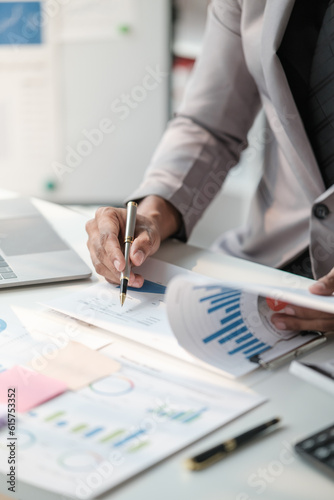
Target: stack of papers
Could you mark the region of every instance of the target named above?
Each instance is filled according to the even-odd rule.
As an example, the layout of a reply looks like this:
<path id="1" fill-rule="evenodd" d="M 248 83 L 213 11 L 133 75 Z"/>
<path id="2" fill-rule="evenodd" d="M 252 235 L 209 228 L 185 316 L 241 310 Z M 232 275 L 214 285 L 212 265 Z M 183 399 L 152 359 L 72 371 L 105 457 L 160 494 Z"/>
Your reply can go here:
<path id="1" fill-rule="evenodd" d="M 172 265 L 151 258 L 139 269 L 145 277 L 144 288 L 134 289 L 130 287 L 125 305 L 121 308 L 119 300 L 119 286 L 102 283 L 45 304 L 60 312 L 165 353 L 191 363 L 199 364 L 204 361 L 206 368 L 217 368 L 227 376 L 239 377 L 249 373 L 257 368 L 259 356 L 263 363 L 268 363 L 306 345 L 315 345 L 319 338 L 317 334 L 302 335 L 298 332 L 277 330 L 269 319 L 274 312 L 270 299 L 322 310 L 334 312 L 334 302 L 332 297 L 316 296 L 304 289 L 294 289 L 245 283 L 236 285 L 213 280 Z"/>
<path id="2" fill-rule="evenodd" d="M 271 324 L 272 304 L 283 301 L 334 312 L 332 297 L 313 296 L 306 290 L 277 288 L 260 285 L 221 283 L 150 258 L 141 269 L 146 279 L 142 289 L 129 289 L 125 306 L 121 308 L 119 298 L 119 286 L 102 283 L 48 303 L 48 307 L 59 312 L 42 312 L 36 321 L 28 314 L 26 323 L 34 323 L 32 337 L 10 310 L 0 309 L 0 387 L 18 386 L 17 408 L 19 412 L 16 424 L 18 475 L 20 480 L 70 497 L 93 498 L 158 462 L 263 402 L 264 398 L 229 378 L 221 378 L 220 384 L 207 383 L 174 366 L 170 356 L 192 363 L 214 368 L 234 377 L 248 373 L 258 366 L 254 358 L 274 359 L 309 343 L 318 336 L 310 334 L 302 336 L 297 332 L 279 331 Z M 7 473 L 8 429 L 5 425 L 0 431 L 0 471 Z M 129 343 L 117 352 L 117 338 L 129 339 L 150 348 L 147 355 L 131 349 Z M 156 351 L 167 353 L 168 361 L 162 362 Z M 92 324 L 101 329 L 95 340 Z M 5 393 L 0 396 L 0 404 L 7 397 Z"/>
<path id="3" fill-rule="evenodd" d="M 16 386 L 16 410 L 23 413 L 16 414 L 15 430 L 10 439 L 16 438 L 16 457 L 18 480 L 74 498 L 93 498 L 151 466 L 263 402 L 264 398 L 232 381 L 224 380 L 218 385 L 207 383 L 177 371 L 173 365 L 127 349 L 117 354 L 114 344 L 92 353 L 106 360 L 113 366 L 113 374 L 105 376 L 98 371 L 106 368 L 86 352 L 87 347 L 80 346 L 81 350 L 69 343 L 69 351 L 59 349 L 50 360 L 50 367 L 38 372 L 31 369 L 34 364 L 29 358 L 33 352 L 40 362 L 44 347 L 53 343 L 40 343 L 31 338 L 15 318 L 2 311 L 2 317 L 6 317 L 6 334 L 2 338 L 3 346 L 15 340 L 20 364 L 13 367 L 6 366 L 6 354 L 0 353 L 0 363 L 3 367 L 0 376 L 0 386 L 6 389 L 10 386 Z M 0 431 L 0 472 L 8 474 L 8 447 L 9 429 L 6 425 Z M 84 387 L 74 392 L 67 389 L 69 379 L 77 380 L 80 365 L 84 376 L 94 373 L 93 379 L 84 383 Z M 45 375 L 50 369 L 54 378 Z M 73 372 L 70 364 L 67 359 L 73 360 Z M 60 375 L 62 365 L 65 374 Z M 58 364 L 57 355 L 62 362 Z M 13 355 L 11 362 L 16 362 Z"/>

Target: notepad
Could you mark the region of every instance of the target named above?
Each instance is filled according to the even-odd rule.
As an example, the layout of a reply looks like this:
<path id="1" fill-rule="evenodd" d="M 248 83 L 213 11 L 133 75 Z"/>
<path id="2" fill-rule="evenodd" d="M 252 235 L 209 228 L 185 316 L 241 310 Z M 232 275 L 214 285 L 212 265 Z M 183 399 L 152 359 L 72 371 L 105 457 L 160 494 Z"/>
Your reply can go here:
<path id="1" fill-rule="evenodd" d="M 67 385 L 63 382 L 33 371 L 21 366 L 14 366 L 0 374 L 0 403 L 4 404 L 8 404 L 8 398 L 15 399 L 15 410 L 19 412 L 25 412 L 61 394 L 67 390 Z M 9 393 L 9 389 L 12 389 Z"/>
<path id="2" fill-rule="evenodd" d="M 112 359 L 77 342 L 71 341 L 63 348 L 55 351 L 51 359 L 39 356 L 31 361 L 30 366 L 42 374 L 52 377 L 64 383 L 70 390 L 78 390 L 99 379 L 107 376 L 119 370 L 120 364 Z"/>

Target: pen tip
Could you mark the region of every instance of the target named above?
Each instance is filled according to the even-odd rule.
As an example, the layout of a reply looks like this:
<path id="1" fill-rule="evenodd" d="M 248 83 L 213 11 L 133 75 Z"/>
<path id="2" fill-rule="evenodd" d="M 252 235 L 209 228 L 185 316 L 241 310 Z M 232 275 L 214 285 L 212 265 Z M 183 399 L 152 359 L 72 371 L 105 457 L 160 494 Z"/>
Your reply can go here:
<path id="1" fill-rule="evenodd" d="M 120 295 L 120 299 L 121 307 L 122 307 L 125 301 L 126 295 L 127 294 L 121 293 Z"/>

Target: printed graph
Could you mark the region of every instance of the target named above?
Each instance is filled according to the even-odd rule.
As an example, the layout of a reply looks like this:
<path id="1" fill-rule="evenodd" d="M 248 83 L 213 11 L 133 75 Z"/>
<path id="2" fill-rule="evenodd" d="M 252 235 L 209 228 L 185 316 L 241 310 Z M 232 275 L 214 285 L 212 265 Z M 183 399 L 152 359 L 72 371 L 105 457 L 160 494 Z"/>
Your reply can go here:
<path id="1" fill-rule="evenodd" d="M 130 393 L 134 388 L 134 382 L 130 379 L 122 375 L 116 374 L 105 378 L 93 383 L 89 386 L 91 390 L 97 394 L 104 396 L 115 397 L 124 395 Z"/>
<path id="2" fill-rule="evenodd" d="M 206 293 L 199 299 L 199 303 L 207 304 L 207 313 L 210 315 L 214 313 L 219 316 L 219 328 L 211 334 L 202 339 L 204 344 L 215 342 L 219 345 L 229 346 L 227 353 L 230 357 L 236 354 L 242 354 L 245 358 L 249 359 L 262 353 L 273 347 L 260 339 L 254 332 L 247 322 L 247 318 L 243 306 L 243 292 L 240 290 L 214 285 L 194 287 Z M 260 328 L 260 323 L 257 328 Z"/>
<path id="3" fill-rule="evenodd" d="M 76 472 L 83 472 L 88 471 L 97 466 L 104 460 L 103 456 L 93 451 L 83 450 L 71 450 L 60 455 L 58 459 L 58 464 L 63 468 L 69 471 Z"/>
<path id="4" fill-rule="evenodd" d="M 34 433 L 29 430 L 25 429 L 18 428 L 17 431 L 18 445 L 20 450 L 24 450 L 34 445 L 36 441 L 36 437 Z"/>
<path id="5" fill-rule="evenodd" d="M 31 418 L 48 425 L 54 430 L 58 429 L 63 431 L 67 438 L 71 438 L 84 445 L 91 443 L 93 445 L 107 446 L 110 448 L 120 448 L 124 446 L 126 450 L 132 452 L 143 447 L 144 442 L 148 444 L 146 436 L 147 430 L 143 428 L 133 426 L 130 428 L 121 425 L 116 428 L 111 428 L 107 425 L 99 425 L 86 422 L 85 419 L 79 420 L 77 415 L 74 416 L 63 410 L 60 410 L 41 417 L 37 411 L 31 411 L 27 413 Z M 74 464 L 75 460 L 71 454 L 66 454 L 67 460 L 63 459 L 62 463 L 68 465 L 70 461 L 70 456 Z M 138 438 L 145 440 L 138 442 Z"/>
<path id="6" fill-rule="evenodd" d="M 203 407 L 198 410 L 190 409 L 183 409 L 183 410 L 171 408 L 168 404 L 164 404 L 154 408 L 146 410 L 152 414 L 158 417 L 160 421 L 175 421 L 183 424 L 187 424 L 195 421 L 201 418 L 208 409 L 207 407 Z"/>

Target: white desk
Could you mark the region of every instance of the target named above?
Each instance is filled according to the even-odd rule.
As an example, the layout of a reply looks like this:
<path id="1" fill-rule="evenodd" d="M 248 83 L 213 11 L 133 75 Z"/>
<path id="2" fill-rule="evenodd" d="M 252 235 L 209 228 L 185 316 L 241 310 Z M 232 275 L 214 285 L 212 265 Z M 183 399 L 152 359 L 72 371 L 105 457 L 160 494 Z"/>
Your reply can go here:
<path id="1" fill-rule="evenodd" d="M 292 443 L 332 423 L 334 419 L 334 398 L 288 373 L 288 365 L 273 372 L 258 371 L 244 380 L 258 392 L 268 397 L 268 402 L 226 426 L 119 487 L 105 494 L 100 498 L 116 500 L 171 500 L 187 499 L 198 500 L 251 500 L 261 498 L 268 500 L 332 500 L 334 496 L 334 482 L 294 454 L 290 448 Z M 252 280 L 255 274 L 264 282 L 280 282 L 277 271 L 229 257 L 214 254 L 175 242 L 168 242 L 159 250 L 158 257 L 181 266 L 214 276 L 223 276 L 228 279 Z M 277 415 L 284 419 L 282 428 L 232 454 L 229 458 L 202 472 L 196 473 L 185 470 L 181 464 L 184 459 Z M 85 243 L 87 238 L 84 228 L 85 219 L 82 215 L 58 206 L 38 201 L 37 205 L 49 219 L 65 240 L 69 242 L 89 264 L 90 260 Z M 1 291 L 1 301 L 9 305 L 23 305 L 36 311 L 39 307 L 38 303 L 87 286 L 87 281 L 27 287 Z M 26 485 L 18 484 L 18 494 L 15 498 L 22 500 L 62 500 L 66 498 Z M 314 359 L 319 360 L 334 356 L 334 338 L 311 354 Z M 205 378 L 215 380 L 217 375 L 205 373 L 198 369 L 189 367 L 189 371 L 200 372 Z M 0 476 L 0 493 L 8 494 L 4 476 Z M 89 283 L 98 279 L 95 274 Z M 260 479 L 259 474 L 265 475 Z"/>

